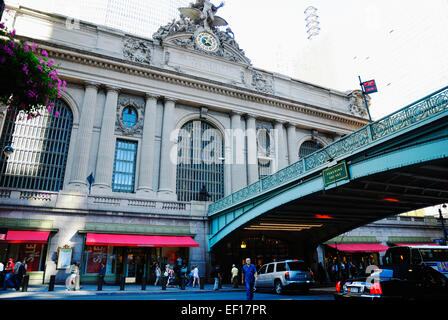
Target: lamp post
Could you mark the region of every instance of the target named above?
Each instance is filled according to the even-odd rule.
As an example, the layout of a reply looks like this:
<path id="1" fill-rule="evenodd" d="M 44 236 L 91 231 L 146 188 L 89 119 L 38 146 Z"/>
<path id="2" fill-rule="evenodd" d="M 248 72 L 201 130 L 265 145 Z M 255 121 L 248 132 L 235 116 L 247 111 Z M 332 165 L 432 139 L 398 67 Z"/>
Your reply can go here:
<path id="1" fill-rule="evenodd" d="M 444 220 L 442 213 L 442 212 L 441 208 L 445 209 L 446 209 L 447 205 L 445 204 L 443 204 L 439 210 L 439 216 L 442 226 L 443 233 L 444 237 L 443 239 L 444 241 L 444 245 L 447 245 L 448 239 L 448 233 L 445 227 Z"/>
<path id="2" fill-rule="evenodd" d="M 4 147 L 3 152 L 6 157 L 9 157 L 14 151 L 13 147 L 10 145 L 8 145 Z"/>
<path id="3" fill-rule="evenodd" d="M 4 0 L 0 0 L 0 21 L 1 19 L 5 8 L 5 4 Z"/>

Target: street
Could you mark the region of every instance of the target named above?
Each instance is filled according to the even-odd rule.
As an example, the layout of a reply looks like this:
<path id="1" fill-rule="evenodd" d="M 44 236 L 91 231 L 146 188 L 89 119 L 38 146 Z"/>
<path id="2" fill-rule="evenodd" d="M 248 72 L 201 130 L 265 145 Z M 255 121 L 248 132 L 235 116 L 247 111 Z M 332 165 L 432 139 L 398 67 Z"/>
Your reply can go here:
<path id="1" fill-rule="evenodd" d="M 19 292 L 12 290 L 0 293 L 0 300 L 193 300 L 197 301 L 218 300 L 222 300 L 245 301 L 245 291 L 207 291 L 201 292 L 195 291 L 173 292 L 163 292 L 139 291 L 123 292 L 115 291 L 111 292 L 101 291 L 102 292 L 86 290 L 68 292 L 64 291 L 58 291 L 50 292 L 46 291 L 40 292 Z M 325 301 L 334 300 L 331 292 L 317 289 L 313 289 L 308 294 L 292 293 L 288 293 L 281 295 L 277 295 L 272 293 L 262 292 L 256 292 L 254 296 L 254 300 L 292 300 Z"/>

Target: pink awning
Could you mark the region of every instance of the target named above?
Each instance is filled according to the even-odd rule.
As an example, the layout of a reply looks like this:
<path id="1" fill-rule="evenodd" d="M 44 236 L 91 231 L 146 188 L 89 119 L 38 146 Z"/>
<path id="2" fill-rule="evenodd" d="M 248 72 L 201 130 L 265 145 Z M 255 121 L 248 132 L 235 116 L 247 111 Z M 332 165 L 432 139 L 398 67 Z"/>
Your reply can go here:
<path id="1" fill-rule="evenodd" d="M 434 246 L 434 245 L 438 246 L 440 244 L 436 243 L 398 243 L 394 245 L 401 246 L 426 246 L 424 245 L 429 246 Z"/>
<path id="2" fill-rule="evenodd" d="M 388 247 L 381 244 L 375 243 L 366 243 L 362 244 L 326 244 L 340 251 L 349 252 L 349 253 L 360 252 L 378 252 L 385 251 L 389 248 Z"/>
<path id="3" fill-rule="evenodd" d="M 86 241 L 86 245 L 95 245 L 118 246 L 141 247 L 199 247 L 199 244 L 190 237 L 186 236 L 165 236 L 143 235 L 110 234 L 87 233 Z"/>
<path id="4" fill-rule="evenodd" d="M 8 230 L 6 238 L 6 242 L 13 243 L 47 243 L 50 232 L 48 231 L 22 231 Z"/>

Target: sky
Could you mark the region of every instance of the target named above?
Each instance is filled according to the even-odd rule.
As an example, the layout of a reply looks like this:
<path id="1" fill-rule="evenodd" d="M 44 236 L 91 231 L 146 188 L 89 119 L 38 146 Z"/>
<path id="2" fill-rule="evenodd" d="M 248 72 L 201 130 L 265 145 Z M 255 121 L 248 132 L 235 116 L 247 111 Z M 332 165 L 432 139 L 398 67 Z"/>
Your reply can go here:
<path id="1" fill-rule="evenodd" d="M 236 40 L 252 62 L 253 66 L 267 71 L 284 74 L 293 78 L 344 92 L 359 89 L 359 75 L 363 81 L 375 79 L 379 92 L 371 94 L 371 115 L 374 120 L 387 115 L 447 85 L 448 81 L 448 0 L 379 0 L 371 1 L 349 0 L 227 0 L 217 15 L 225 18 L 235 35 Z M 149 38 L 157 30 L 158 26 L 178 17 L 177 8 L 194 0 L 80 0 L 76 1 L 60 0 L 7 0 L 42 8 L 46 11 L 69 15 L 100 24 L 115 23 L 114 27 L 123 28 Z M 155 17 L 145 25 L 140 19 L 135 25 L 119 25 L 115 18 L 107 22 L 101 8 L 107 3 L 121 4 L 124 11 L 133 11 L 142 19 L 151 16 Z M 309 5 L 317 8 L 320 33 L 309 41 L 306 29 L 305 10 Z M 80 8 L 86 5 L 92 7 L 87 10 Z M 211 0 L 217 6 L 221 0 Z M 152 10 L 158 14 L 152 15 L 146 14 Z"/>

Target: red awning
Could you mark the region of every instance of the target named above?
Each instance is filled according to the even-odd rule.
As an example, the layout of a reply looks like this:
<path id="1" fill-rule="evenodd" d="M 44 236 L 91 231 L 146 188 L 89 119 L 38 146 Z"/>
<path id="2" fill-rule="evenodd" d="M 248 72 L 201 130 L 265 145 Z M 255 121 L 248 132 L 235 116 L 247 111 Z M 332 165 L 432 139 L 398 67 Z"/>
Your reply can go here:
<path id="1" fill-rule="evenodd" d="M 141 247 L 199 247 L 199 244 L 190 237 L 186 236 L 162 236 L 140 235 L 112 234 L 107 234 L 87 233 L 86 245 L 95 245 L 118 246 Z"/>
<path id="2" fill-rule="evenodd" d="M 337 249 L 337 250 L 351 253 L 358 252 L 376 252 L 385 251 L 389 248 L 388 247 L 377 243 L 370 243 L 366 244 L 327 244 L 330 246 Z"/>
<path id="3" fill-rule="evenodd" d="M 8 230 L 6 238 L 6 242 L 13 243 L 47 243 L 50 232 L 48 231 L 20 231 Z"/>
<path id="4" fill-rule="evenodd" d="M 437 243 L 398 243 L 394 245 L 399 246 L 435 246 L 433 245 L 437 246 L 440 244 Z"/>

